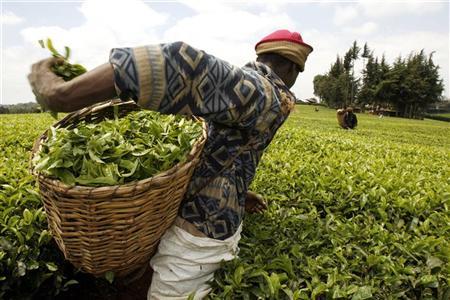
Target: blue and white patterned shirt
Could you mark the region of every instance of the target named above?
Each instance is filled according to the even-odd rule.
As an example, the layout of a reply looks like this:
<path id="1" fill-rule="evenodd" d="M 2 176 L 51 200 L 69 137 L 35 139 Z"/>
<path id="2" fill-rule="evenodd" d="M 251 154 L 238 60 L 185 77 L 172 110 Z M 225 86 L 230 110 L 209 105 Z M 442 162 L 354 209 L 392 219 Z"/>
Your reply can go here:
<path id="1" fill-rule="evenodd" d="M 244 215 L 246 194 L 264 149 L 268 146 L 277 130 L 288 116 L 288 112 L 282 109 L 282 101 L 295 101 L 295 97 L 277 75 L 266 65 L 256 62 L 250 63 L 241 68 L 237 67 L 182 42 L 171 43 L 133 48 L 119 48 L 111 50 L 110 61 L 114 69 L 115 85 L 120 98 L 124 100 L 133 99 L 143 108 L 158 111 L 162 113 L 200 116 L 208 122 L 209 127 L 207 140 L 198 165 L 195 170 L 187 191 L 186 196 L 180 207 L 178 219 L 197 235 L 223 240 L 233 235 L 241 223 Z M 236 159 L 233 164 L 195 195 L 189 196 L 219 172 L 230 158 L 234 157 L 251 138 L 256 142 L 254 148 L 242 152 Z"/>

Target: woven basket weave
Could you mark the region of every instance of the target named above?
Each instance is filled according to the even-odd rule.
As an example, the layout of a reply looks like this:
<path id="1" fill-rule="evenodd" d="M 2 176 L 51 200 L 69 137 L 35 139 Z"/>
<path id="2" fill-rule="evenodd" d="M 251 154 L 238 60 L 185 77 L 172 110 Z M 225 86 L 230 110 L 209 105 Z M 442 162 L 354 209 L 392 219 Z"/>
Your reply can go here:
<path id="1" fill-rule="evenodd" d="M 95 276 L 101 276 L 110 270 L 118 277 L 126 276 L 146 264 L 154 253 L 161 236 L 173 223 L 177 215 L 178 209 L 206 140 L 206 123 L 203 122 L 203 134 L 195 143 L 185 162 L 176 165 L 170 169 L 148 179 L 122 185 L 102 187 L 69 186 L 58 180 L 37 174 L 33 169 L 33 173 L 37 178 L 44 204 L 50 229 L 60 249 L 68 260 L 76 267 Z M 114 116 L 114 106 L 119 106 L 119 116 L 140 109 L 135 103 L 112 100 L 69 114 L 55 125 L 61 127 L 73 127 L 82 120 L 92 123 Z M 33 147 L 32 156 L 40 149 L 41 144 L 47 137 L 47 131 L 38 138 Z"/>

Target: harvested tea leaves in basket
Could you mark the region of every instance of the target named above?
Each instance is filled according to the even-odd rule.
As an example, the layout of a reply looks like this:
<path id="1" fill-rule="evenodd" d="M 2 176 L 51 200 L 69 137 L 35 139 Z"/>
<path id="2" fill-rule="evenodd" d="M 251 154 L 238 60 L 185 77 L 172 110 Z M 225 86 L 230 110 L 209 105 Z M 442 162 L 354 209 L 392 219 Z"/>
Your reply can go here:
<path id="1" fill-rule="evenodd" d="M 144 110 L 130 113 L 125 117 L 117 118 L 117 111 L 114 119 L 108 119 L 96 124 L 87 123 L 83 121 L 72 129 L 52 127 L 48 134 L 48 138 L 44 141 L 40 150 L 33 159 L 35 170 L 46 176 L 55 177 L 69 185 L 102 186 L 117 185 L 151 177 L 161 172 L 169 169 L 179 162 L 183 162 L 193 145 L 202 133 L 201 123 L 178 116 L 170 115 L 163 115 L 156 112 Z"/>

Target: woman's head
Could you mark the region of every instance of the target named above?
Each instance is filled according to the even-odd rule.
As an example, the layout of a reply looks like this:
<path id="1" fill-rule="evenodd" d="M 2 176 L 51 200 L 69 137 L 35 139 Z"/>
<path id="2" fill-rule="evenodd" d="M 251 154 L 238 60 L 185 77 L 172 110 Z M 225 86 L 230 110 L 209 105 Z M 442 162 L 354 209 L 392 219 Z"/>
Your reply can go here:
<path id="1" fill-rule="evenodd" d="M 277 30 L 264 38 L 256 44 L 255 49 L 258 57 L 257 60 L 270 66 L 275 72 L 285 83 L 288 87 L 292 87 L 300 71 L 303 72 L 308 55 L 314 50 L 311 46 L 303 42 L 301 35 L 297 32 L 291 32 L 287 30 Z"/>

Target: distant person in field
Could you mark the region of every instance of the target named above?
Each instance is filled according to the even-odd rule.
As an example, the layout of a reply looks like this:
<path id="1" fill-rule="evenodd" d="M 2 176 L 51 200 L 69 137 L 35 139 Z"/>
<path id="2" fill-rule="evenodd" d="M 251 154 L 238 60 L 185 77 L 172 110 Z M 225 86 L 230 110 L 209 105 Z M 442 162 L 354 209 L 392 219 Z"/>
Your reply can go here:
<path id="1" fill-rule="evenodd" d="M 343 109 L 338 109 L 337 112 L 337 119 L 340 126 L 345 129 L 354 129 L 357 125 L 358 122 L 357 117 L 353 112 L 353 108 L 351 107 L 347 107 L 349 108 L 344 107 Z"/>
<path id="2" fill-rule="evenodd" d="M 170 114 L 194 115 L 205 118 L 209 126 L 208 138 L 198 165 L 195 170 L 175 223 L 162 237 L 157 253 L 149 263 L 154 271 L 147 299 L 185 299 L 194 292 L 197 300 L 207 295 L 210 290 L 208 283 L 213 277 L 221 262 L 233 259 L 237 254 L 244 212 L 260 212 L 267 207 L 262 197 L 248 190 L 263 152 L 287 117 L 294 106 L 296 98 L 290 90 L 299 75 L 304 69 L 306 60 L 313 48 L 304 42 L 300 34 L 286 30 L 278 30 L 262 39 L 255 47 L 257 59 L 242 67 L 238 67 L 182 42 L 169 43 L 132 48 L 117 48 L 112 50 L 108 62 L 66 83 L 49 70 L 58 60 L 48 58 L 33 65 L 29 80 L 38 101 L 41 105 L 53 111 L 70 112 L 109 99 L 118 97 L 125 101 L 132 99 L 143 108 Z M 233 163 L 223 171 L 229 160 Z"/>

